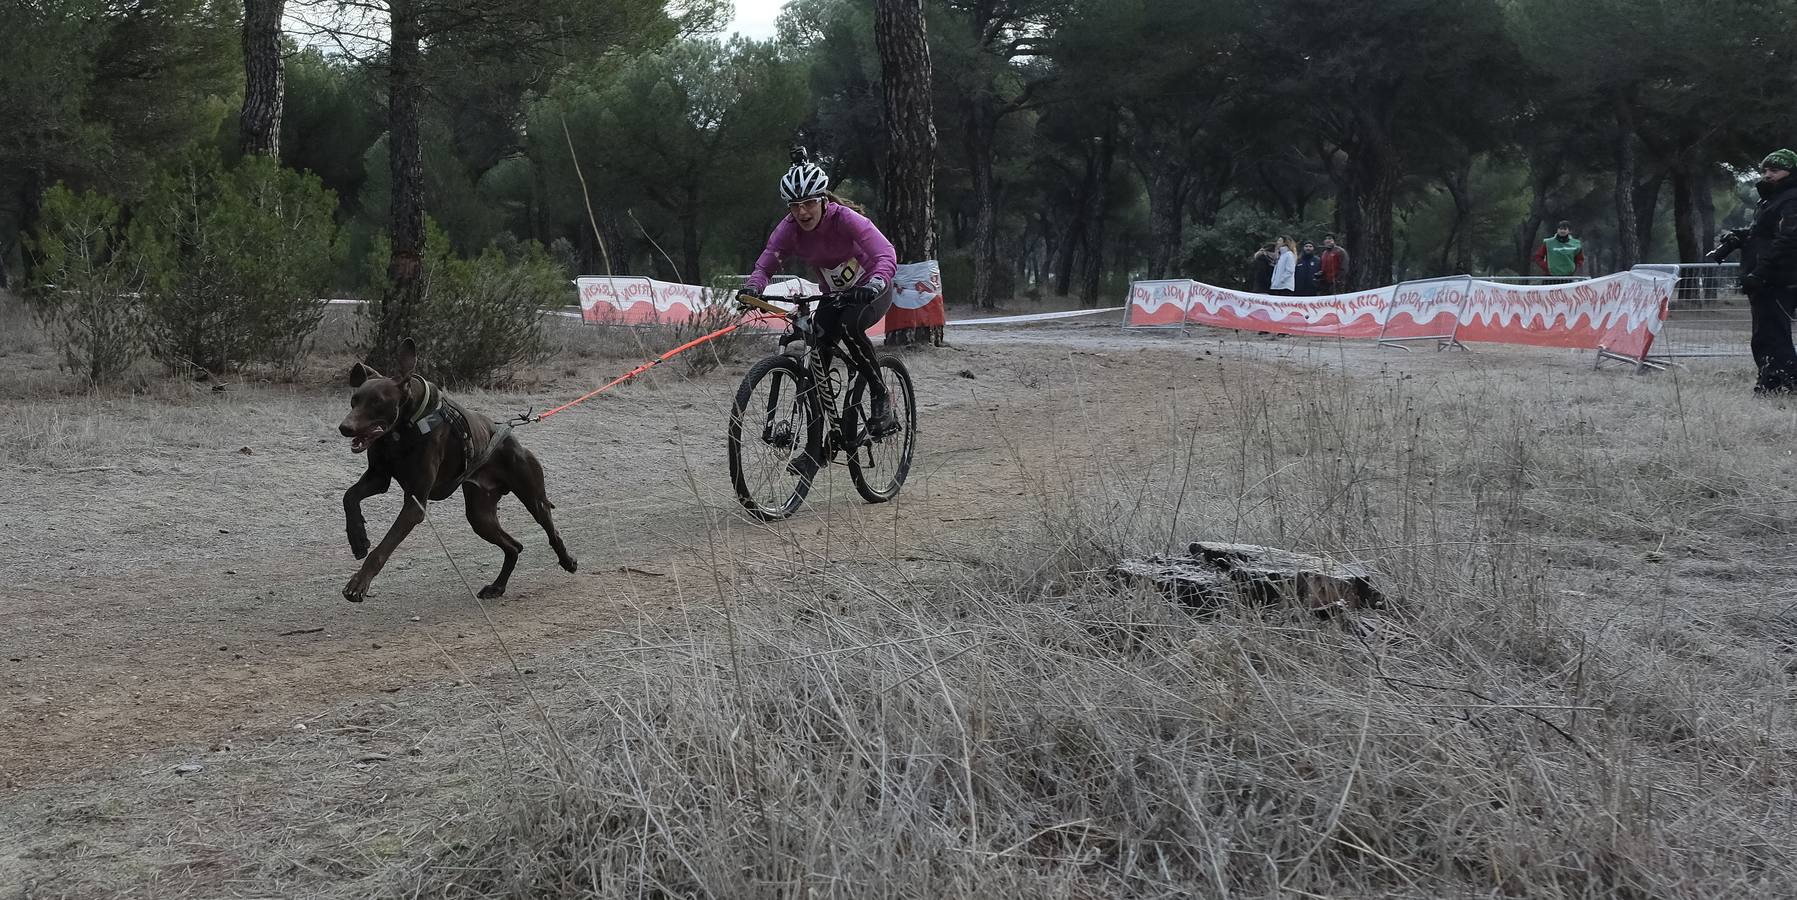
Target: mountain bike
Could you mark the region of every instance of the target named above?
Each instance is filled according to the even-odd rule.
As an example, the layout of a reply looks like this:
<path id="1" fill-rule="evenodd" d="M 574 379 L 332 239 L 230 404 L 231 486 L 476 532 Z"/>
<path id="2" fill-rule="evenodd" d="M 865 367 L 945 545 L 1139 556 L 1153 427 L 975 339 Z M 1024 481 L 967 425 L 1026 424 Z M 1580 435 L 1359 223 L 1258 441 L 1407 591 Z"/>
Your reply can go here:
<path id="1" fill-rule="evenodd" d="M 744 292 L 737 302 L 787 320 L 779 351 L 754 363 L 735 395 L 728 427 L 729 466 L 733 486 L 741 505 L 763 521 L 789 517 L 801 507 L 820 469 L 842 458 L 858 493 L 869 503 L 886 502 L 897 496 L 912 465 L 916 432 L 916 405 L 911 376 L 901 359 L 881 352 L 876 359 L 899 428 L 890 434 L 875 437 L 865 426 L 871 419 L 872 394 L 836 346 L 825 346 L 816 333 L 810 301 L 830 302 L 831 295 L 796 300 L 796 309 L 789 311 Z"/>

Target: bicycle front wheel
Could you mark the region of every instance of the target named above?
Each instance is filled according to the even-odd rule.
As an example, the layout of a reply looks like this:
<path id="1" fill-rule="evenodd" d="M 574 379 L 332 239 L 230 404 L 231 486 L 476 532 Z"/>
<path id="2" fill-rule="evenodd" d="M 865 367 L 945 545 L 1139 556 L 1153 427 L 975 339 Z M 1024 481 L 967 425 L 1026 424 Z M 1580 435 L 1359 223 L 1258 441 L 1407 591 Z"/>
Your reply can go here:
<path id="1" fill-rule="evenodd" d="M 797 360 L 782 354 L 761 359 L 743 379 L 734 401 L 728 427 L 728 449 L 730 473 L 736 496 L 747 510 L 762 520 L 783 519 L 797 511 L 809 491 L 818 466 L 808 449 L 822 446 L 823 423 L 809 375 Z"/>
<path id="2" fill-rule="evenodd" d="M 883 437 L 873 437 L 865 431 L 872 414 L 871 394 L 864 385 L 858 384 L 851 399 L 849 415 L 857 418 L 862 435 L 860 445 L 849 455 L 850 478 L 863 499 L 870 503 L 887 502 L 898 494 L 912 465 L 916 436 L 917 414 L 912 379 L 902 360 L 892 355 L 880 355 L 878 362 L 878 371 L 887 390 L 891 409 L 899 425 L 899 430 Z"/>

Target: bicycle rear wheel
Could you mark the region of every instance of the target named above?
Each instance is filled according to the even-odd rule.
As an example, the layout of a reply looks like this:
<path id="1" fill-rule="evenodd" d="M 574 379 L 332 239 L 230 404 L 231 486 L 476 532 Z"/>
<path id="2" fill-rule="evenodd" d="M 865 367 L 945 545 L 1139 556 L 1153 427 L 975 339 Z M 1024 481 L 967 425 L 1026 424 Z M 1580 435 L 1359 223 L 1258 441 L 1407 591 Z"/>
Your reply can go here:
<path id="1" fill-rule="evenodd" d="M 903 361 L 894 356 L 882 354 L 878 360 L 879 372 L 888 392 L 891 409 L 899 424 L 899 431 L 879 438 L 870 437 L 865 430 L 872 414 L 871 393 L 865 384 L 856 384 L 847 415 L 857 420 L 857 431 L 861 433 L 860 444 L 849 455 L 850 478 L 863 499 L 870 503 L 886 502 L 899 494 L 911 466 L 915 447 L 917 414 L 912 379 Z"/>
<path id="2" fill-rule="evenodd" d="M 743 379 L 734 401 L 728 427 L 728 449 L 730 473 L 736 496 L 747 510 L 764 521 L 786 518 L 798 510 L 810 489 L 819 464 L 806 451 L 822 445 L 823 423 L 809 375 L 798 361 L 786 355 L 774 355 L 759 361 Z"/>

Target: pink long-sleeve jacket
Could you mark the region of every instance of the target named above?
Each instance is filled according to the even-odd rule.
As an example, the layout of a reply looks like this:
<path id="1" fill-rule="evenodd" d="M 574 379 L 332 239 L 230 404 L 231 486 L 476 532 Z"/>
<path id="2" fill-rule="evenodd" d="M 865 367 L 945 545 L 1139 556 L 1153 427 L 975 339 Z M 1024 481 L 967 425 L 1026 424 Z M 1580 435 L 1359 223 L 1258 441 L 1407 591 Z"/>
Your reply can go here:
<path id="1" fill-rule="evenodd" d="M 868 218 L 839 203 L 829 202 L 816 228 L 808 232 L 802 230 L 789 214 L 774 230 L 745 285 L 748 290 L 759 292 L 765 289 L 770 277 L 784 260 L 798 257 L 818 271 L 824 291 L 836 292 L 860 285 L 877 276 L 890 285 L 896 274 L 896 254 L 891 244 Z"/>

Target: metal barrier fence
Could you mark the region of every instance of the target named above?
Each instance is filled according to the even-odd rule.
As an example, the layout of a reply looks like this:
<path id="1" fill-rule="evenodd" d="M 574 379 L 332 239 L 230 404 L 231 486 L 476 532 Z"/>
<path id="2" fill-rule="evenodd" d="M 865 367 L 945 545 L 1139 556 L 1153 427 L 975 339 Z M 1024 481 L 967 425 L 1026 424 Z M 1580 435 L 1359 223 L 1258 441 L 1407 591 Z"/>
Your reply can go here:
<path id="1" fill-rule="evenodd" d="M 1750 352 L 1751 315 L 1746 297 L 1739 286 L 1739 263 L 1642 264 L 1635 269 L 1670 272 L 1678 278 L 1669 307 L 1669 316 L 1655 342 L 1651 356 L 1658 359 L 1749 356 Z"/>
<path id="2" fill-rule="evenodd" d="M 1515 284 L 1529 286 L 1549 285 L 1571 283 L 1586 280 L 1590 276 L 1555 276 L 1539 275 L 1517 276 L 1477 276 L 1478 280 L 1503 284 Z"/>

